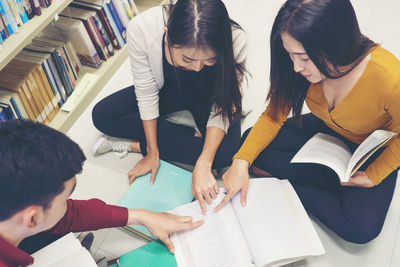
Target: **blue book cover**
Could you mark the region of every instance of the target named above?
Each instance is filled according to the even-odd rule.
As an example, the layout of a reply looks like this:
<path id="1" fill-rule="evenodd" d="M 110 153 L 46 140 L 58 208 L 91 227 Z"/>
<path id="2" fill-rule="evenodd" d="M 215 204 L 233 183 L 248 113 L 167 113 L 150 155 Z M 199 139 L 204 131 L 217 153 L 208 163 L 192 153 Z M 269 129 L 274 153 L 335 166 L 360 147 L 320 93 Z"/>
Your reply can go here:
<path id="1" fill-rule="evenodd" d="M 4 43 L 3 42 L 3 39 L 0 33 L 0 44 Z"/>
<path id="2" fill-rule="evenodd" d="M 61 106 L 64 102 L 63 98 L 61 96 L 57 87 L 56 82 L 52 74 L 49 66 L 47 60 L 50 58 L 48 58 L 42 63 L 42 67 L 46 76 L 47 80 L 48 80 L 54 96 L 59 97 L 59 101 L 58 104 L 61 108 Z"/>
<path id="3" fill-rule="evenodd" d="M 48 65 L 51 73 L 57 86 L 58 92 L 60 93 L 61 99 L 65 102 L 67 98 L 66 91 L 63 85 L 60 77 L 54 62 L 52 57 L 49 57 L 47 60 Z"/>
<path id="4" fill-rule="evenodd" d="M 118 204 L 118 205 L 129 208 L 141 208 L 157 212 L 164 212 L 173 210 L 177 207 L 191 202 L 193 198 L 191 187 L 192 179 L 192 173 L 181 168 L 164 161 L 160 160 L 160 167 L 156 176 L 155 182 L 152 186 L 150 183 L 150 174 L 149 174 L 136 178 Z M 139 231 L 149 237 L 154 238 L 144 226 L 130 226 L 135 230 Z"/>
<path id="5" fill-rule="evenodd" d="M 12 98 L 11 96 L 10 101 L 10 102 L 12 106 L 13 107 L 16 114 L 19 119 L 24 119 L 24 117 L 23 117 L 19 108 L 13 96 Z"/>
<path id="6" fill-rule="evenodd" d="M 25 24 L 28 21 L 28 17 L 25 11 L 22 0 L 15 0 L 18 6 L 19 10 L 19 14 L 23 23 Z"/>
<path id="7" fill-rule="evenodd" d="M 6 10 L 4 4 L 5 2 L 2 0 L 0 0 L 0 14 L 2 17 L 4 21 L 6 27 L 8 31 L 10 36 L 14 33 L 13 28 L 11 25 L 11 21 L 9 16 L 7 12 L 6 14 Z"/>
<path id="8" fill-rule="evenodd" d="M 4 12 L 5 10 L 6 17 L 8 17 L 6 24 L 9 23 L 12 29 L 13 33 L 18 33 L 19 31 L 19 29 L 16 21 L 14 17 L 6 0 L 0 0 L 0 2 L 2 5 Z M 10 34 L 11 36 L 11 33 Z"/>
<path id="9" fill-rule="evenodd" d="M 122 48 L 125 43 L 124 39 L 122 37 L 110 11 L 106 2 L 104 2 L 103 7 L 105 13 L 112 29 L 115 35 L 120 47 Z"/>
<path id="10" fill-rule="evenodd" d="M 5 111 L 0 105 L 0 121 L 8 121 L 8 119 Z"/>
<path id="11" fill-rule="evenodd" d="M 122 37 L 125 41 L 126 39 L 126 35 L 125 28 L 124 28 L 116 10 L 111 0 L 110 2 L 105 5 L 107 5 L 112 16 Z"/>
<path id="12" fill-rule="evenodd" d="M 123 255 L 119 258 L 117 266 L 124 267 L 136 266 L 147 267 L 154 267 L 158 266 L 167 267 L 177 267 L 177 263 L 174 255 L 169 252 L 165 245 L 158 241 L 154 241 L 145 245 Z"/>
<path id="13" fill-rule="evenodd" d="M 52 54 L 54 58 L 58 71 L 66 89 L 67 94 L 68 96 L 72 93 L 73 89 L 67 72 L 67 68 L 64 61 L 62 57 L 57 50 L 58 49 L 55 49 Z"/>

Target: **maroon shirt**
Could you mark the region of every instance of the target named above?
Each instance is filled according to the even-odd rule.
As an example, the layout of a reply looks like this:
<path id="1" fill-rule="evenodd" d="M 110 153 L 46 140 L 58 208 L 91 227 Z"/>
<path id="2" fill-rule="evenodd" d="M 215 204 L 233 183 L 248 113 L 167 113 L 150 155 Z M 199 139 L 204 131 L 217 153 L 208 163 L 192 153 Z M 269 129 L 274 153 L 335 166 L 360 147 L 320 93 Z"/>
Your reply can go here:
<path id="1" fill-rule="evenodd" d="M 89 200 L 67 200 L 68 207 L 65 215 L 58 223 L 46 232 L 50 234 L 66 234 L 70 232 L 77 232 L 95 230 L 104 228 L 126 226 L 128 219 L 128 210 L 125 208 L 111 205 L 107 205 L 102 201 L 98 199 L 93 199 Z M 0 267 L 26 266 L 31 265 L 34 261 L 33 257 L 9 243 L 7 241 L 0 237 Z"/>

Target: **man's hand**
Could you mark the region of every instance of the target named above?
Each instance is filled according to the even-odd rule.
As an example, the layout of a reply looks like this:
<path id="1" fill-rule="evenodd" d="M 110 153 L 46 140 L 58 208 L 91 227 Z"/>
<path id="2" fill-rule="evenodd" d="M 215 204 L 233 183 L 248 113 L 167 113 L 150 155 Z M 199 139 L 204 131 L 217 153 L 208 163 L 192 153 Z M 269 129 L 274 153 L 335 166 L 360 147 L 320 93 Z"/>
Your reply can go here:
<path id="1" fill-rule="evenodd" d="M 137 224 L 143 225 L 150 231 L 152 235 L 160 239 L 166 246 L 171 253 L 175 252 L 174 246 L 169 236 L 172 233 L 177 231 L 190 230 L 194 229 L 198 227 L 204 223 L 204 219 L 196 222 L 192 222 L 192 218 L 189 216 L 178 216 L 168 213 L 159 213 L 146 210 L 142 209 L 130 209 L 129 212 L 128 225 Z"/>
<path id="2" fill-rule="evenodd" d="M 366 173 L 367 172 L 359 171 L 358 171 L 350 178 L 348 182 L 341 182 L 341 185 L 344 186 L 350 186 L 357 187 L 370 188 L 375 186 L 375 185 L 369 178 Z"/>
<path id="3" fill-rule="evenodd" d="M 211 204 L 212 200 L 216 198 L 219 192 L 219 188 L 215 178 L 211 171 L 211 163 L 206 163 L 199 160 L 197 162 L 193 172 L 192 181 L 192 192 L 196 199 L 199 201 L 203 214 L 206 214 L 206 208 L 204 200 L 209 204 Z"/>
<path id="4" fill-rule="evenodd" d="M 227 193 L 221 202 L 217 206 L 214 211 L 216 212 L 220 210 L 224 206 L 225 206 L 232 197 L 241 190 L 241 203 L 244 207 L 246 204 L 249 179 L 248 169 L 249 165 L 248 161 L 241 159 L 234 159 L 232 164 L 228 171 L 224 174 L 222 178 L 224 185 L 225 189 Z"/>
<path id="5" fill-rule="evenodd" d="M 160 165 L 159 154 L 157 153 L 155 154 L 148 154 L 138 162 L 137 163 L 128 173 L 129 183 L 130 184 L 138 177 L 146 174 L 150 172 L 151 172 L 150 183 L 153 184 Z"/>

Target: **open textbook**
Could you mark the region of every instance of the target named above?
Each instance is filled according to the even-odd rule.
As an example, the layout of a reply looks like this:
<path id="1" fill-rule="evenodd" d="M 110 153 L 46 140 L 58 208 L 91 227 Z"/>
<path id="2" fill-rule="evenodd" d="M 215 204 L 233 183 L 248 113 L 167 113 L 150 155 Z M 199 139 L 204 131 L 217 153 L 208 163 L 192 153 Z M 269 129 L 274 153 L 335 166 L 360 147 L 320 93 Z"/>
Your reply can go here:
<path id="1" fill-rule="evenodd" d="M 385 145 L 390 139 L 396 135 L 396 133 L 384 130 L 375 130 L 372 134 L 365 139 L 358 147 L 353 154 L 351 152 L 344 142 L 337 138 L 326 134 L 320 133 L 313 136 L 298 152 L 291 161 L 291 163 L 316 163 L 326 165 L 335 171 L 342 182 L 348 182 L 352 176 L 372 154 L 376 152 L 381 147 Z"/>
<path id="2" fill-rule="evenodd" d="M 93 267 L 98 267 L 88 250 L 85 249 L 81 244 L 75 237 L 73 233 L 70 233 L 57 240 L 49 245 L 31 255 L 34 259 L 33 267 L 55 267 L 53 266 L 62 267 L 78 266 Z"/>
<path id="3" fill-rule="evenodd" d="M 223 189 L 211 205 L 206 204 L 208 213 L 205 217 L 202 213 L 198 201 L 193 202 L 176 208 L 172 213 L 179 215 L 187 215 L 192 216 L 194 221 L 204 218 L 205 222 L 202 226 L 191 231 L 176 232 L 170 236 L 175 246 L 175 256 L 179 267 L 214 267 L 279 266 L 311 256 L 320 255 L 326 253 L 313 227 L 311 222 L 291 184 L 286 180 L 280 180 L 273 178 L 250 179 L 247 200 L 247 205 L 243 208 L 240 202 L 240 194 L 235 195 L 227 205 L 215 214 L 213 210 L 224 196 Z"/>

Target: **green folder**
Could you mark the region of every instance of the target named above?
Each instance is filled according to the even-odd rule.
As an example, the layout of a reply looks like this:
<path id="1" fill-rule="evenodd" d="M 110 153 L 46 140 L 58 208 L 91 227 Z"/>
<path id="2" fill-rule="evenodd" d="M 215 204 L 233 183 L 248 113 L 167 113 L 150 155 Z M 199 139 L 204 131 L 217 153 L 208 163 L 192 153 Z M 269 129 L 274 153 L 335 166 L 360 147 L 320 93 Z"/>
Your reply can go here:
<path id="1" fill-rule="evenodd" d="M 130 267 L 134 266 L 147 267 L 177 267 L 177 263 L 174 255 L 170 253 L 166 247 L 162 243 L 158 241 L 153 241 L 141 247 L 123 255 L 122 255 L 118 261 L 120 267 Z"/>
<path id="2" fill-rule="evenodd" d="M 164 161 L 160 160 L 160 167 L 156 176 L 155 182 L 152 186 L 150 183 L 150 174 L 149 174 L 136 178 L 125 194 L 117 205 L 129 208 L 141 208 L 159 212 L 163 212 L 172 210 L 179 206 L 192 202 L 193 198 L 191 187 L 192 177 L 192 173 L 188 171 Z M 155 239 L 144 226 L 129 226 L 134 232 L 142 236 Z"/>

